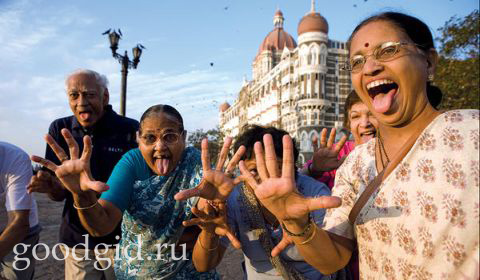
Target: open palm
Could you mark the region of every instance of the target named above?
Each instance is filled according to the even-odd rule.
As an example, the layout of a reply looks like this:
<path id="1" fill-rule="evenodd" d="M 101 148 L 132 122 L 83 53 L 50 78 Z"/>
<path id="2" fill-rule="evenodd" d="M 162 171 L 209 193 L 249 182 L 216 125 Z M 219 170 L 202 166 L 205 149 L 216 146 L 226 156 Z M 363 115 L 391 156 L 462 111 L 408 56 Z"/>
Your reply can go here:
<path id="1" fill-rule="evenodd" d="M 81 157 L 79 157 L 79 149 L 78 145 L 70 133 L 67 129 L 62 129 L 61 132 L 69 148 L 70 160 L 65 152 L 51 136 L 47 135 L 45 139 L 48 144 L 52 149 L 61 162 L 61 165 L 57 165 L 51 161 L 37 156 L 32 156 L 32 161 L 36 162 L 49 169 L 55 173 L 66 189 L 73 193 L 78 194 L 90 191 L 102 192 L 108 189 L 105 183 L 93 180 L 90 170 L 90 159 L 92 151 L 92 144 L 89 136 L 84 136 L 84 148 Z"/>
<path id="2" fill-rule="evenodd" d="M 312 172 L 325 172 L 337 169 L 344 161 L 345 157 L 338 159 L 338 155 L 340 151 L 343 147 L 347 140 L 347 136 L 343 136 L 338 143 L 334 146 L 333 144 L 335 139 L 336 134 L 336 130 L 334 127 L 331 131 L 327 142 L 327 131 L 326 127 L 321 131 L 320 140 L 320 147 L 318 144 L 318 138 L 316 137 L 313 139 L 312 144 L 314 151 L 312 158 L 312 164 L 311 168 Z"/>
<path id="3" fill-rule="evenodd" d="M 283 154 L 281 176 L 278 166 L 273 143 L 272 136 L 267 133 L 263 139 L 265 150 L 265 154 L 260 142 L 255 143 L 254 149 L 257 168 L 261 181 L 260 185 L 247 169 L 243 161 L 240 162 L 240 169 L 244 179 L 254 190 L 256 196 L 260 203 L 270 211 L 280 222 L 292 220 L 303 221 L 308 220 L 309 213 L 315 210 L 326 208 L 338 207 L 341 203 L 340 198 L 327 196 L 311 198 L 305 197 L 297 191 L 295 180 L 295 172 L 293 156 L 293 144 L 290 136 L 286 135 L 282 138 L 283 150 Z"/>
<path id="4" fill-rule="evenodd" d="M 203 178 L 201 183 L 193 189 L 184 190 L 176 194 L 174 198 L 177 200 L 184 200 L 193 197 L 199 197 L 217 202 L 225 202 L 233 189 L 237 184 L 241 182 L 241 178 L 234 178 L 232 173 L 239 161 L 245 151 L 245 147 L 241 146 L 229 162 L 224 173 L 223 166 L 226 160 L 230 146 L 232 142 L 232 137 L 227 137 L 220 153 L 217 164 L 215 169 L 212 169 L 208 150 L 208 140 L 203 138 L 201 145 L 202 150 L 201 154 L 203 171 Z"/>

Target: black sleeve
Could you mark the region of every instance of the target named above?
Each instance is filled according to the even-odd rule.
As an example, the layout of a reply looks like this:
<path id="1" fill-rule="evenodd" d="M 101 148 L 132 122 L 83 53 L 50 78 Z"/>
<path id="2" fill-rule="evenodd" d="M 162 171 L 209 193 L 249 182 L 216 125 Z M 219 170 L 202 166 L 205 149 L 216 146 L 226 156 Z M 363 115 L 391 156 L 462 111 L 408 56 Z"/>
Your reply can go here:
<path id="1" fill-rule="evenodd" d="M 65 141 L 60 133 L 61 128 L 60 130 L 57 123 L 58 122 L 52 122 L 49 128 L 48 134 L 52 136 L 55 141 L 60 145 L 62 146 L 61 144 L 62 140 Z M 46 144 L 45 160 L 46 159 L 47 159 L 58 165 L 60 164 L 60 161 L 55 154 L 48 144 Z M 68 150 L 66 152 L 68 155 Z"/>

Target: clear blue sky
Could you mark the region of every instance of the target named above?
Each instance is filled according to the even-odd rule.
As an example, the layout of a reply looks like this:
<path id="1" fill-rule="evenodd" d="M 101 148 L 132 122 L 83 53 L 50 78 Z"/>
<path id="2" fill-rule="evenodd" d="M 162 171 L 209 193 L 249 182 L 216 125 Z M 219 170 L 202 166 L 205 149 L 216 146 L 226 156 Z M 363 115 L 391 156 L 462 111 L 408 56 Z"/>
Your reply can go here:
<path id="1" fill-rule="evenodd" d="M 100 34 L 108 28 L 121 28 L 124 37 L 120 42 L 119 51 L 130 50 L 137 42 L 147 46 L 137 70 L 129 72 L 127 115 L 138 120 L 143 111 L 151 105 L 162 103 L 174 105 L 184 115 L 185 125 L 188 130 L 213 128 L 218 124 L 218 105 L 225 101 L 233 101 L 240 87 L 244 75 L 251 79 L 251 63 L 263 38 L 273 27 L 272 19 L 277 6 L 284 12 L 285 28 L 296 40 L 296 31 L 299 20 L 310 8 L 310 0 L 264 0 L 114 1 L 0 0 L 0 141 L 7 141 L 22 147 L 29 153 L 43 155 L 45 146 L 43 138 L 51 121 L 70 114 L 64 88 L 65 75 L 78 68 L 89 68 L 107 75 L 110 81 L 110 99 L 115 111 L 119 109 L 120 66 L 111 56 L 108 39 Z M 437 31 L 452 15 L 463 17 L 478 7 L 478 0 L 354 0 L 320 1 L 316 0 L 316 8 L 327 20 L 330 26 L 329 37 L 336 40 L 346 40 L 352 30 L 361 19 L 378 11 L 393 10 L 405 12 L 421 18 L 429 25 L 435 36 L 439 35 Z"/>

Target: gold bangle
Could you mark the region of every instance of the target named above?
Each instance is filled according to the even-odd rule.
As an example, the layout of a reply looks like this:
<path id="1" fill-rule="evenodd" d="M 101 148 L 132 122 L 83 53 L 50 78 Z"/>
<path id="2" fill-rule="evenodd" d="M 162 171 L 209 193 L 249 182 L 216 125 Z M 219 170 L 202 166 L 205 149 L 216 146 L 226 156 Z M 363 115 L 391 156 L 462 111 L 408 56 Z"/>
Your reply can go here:
<path id="1" fill-rule="evenodd" d="M 312 217 L 311 217 L 309 213 L 308 223 L 307 224 L 301 233 L 298 233 L 298 234 L 290 232 L 286 227 L 282 221 L 281 224 L 281 225 L 283 229 L 287 234 L 287 235 L 297 237 L 301 237 L 305 235 L 310 229 L 313 223 L 314 224 L 315 224 Z"/>
<path id="2" fill-rule="evenodd" d="M 73 203 L 73 207 L 78 210 L 84 210 L 92 208 L 98 204 L 98 199 L 97 199 L 94 204 L 91 205 L 86 207 L 80 207 L 75 205 L 75 202 Z"/>
<path id="3" fill-rule="evenodd" d="M 313 227 L 313 231 L 311 235 L 311 236 L 304 241 L 300 243 L 297 244 L 299 245 L 304 245 L 311 241 L 314 237 L 316 234 L 317 229 L 317 225 L 315 223 Z"/>
<path id="4" fill-rule="evenodd" d="M 218 241 L 216 246 L 213 248 L 205 248 L 202 243 L 201 241 L 201 237 L 198 237 L 198 241 L 202 249 L 203 248 L 205 250 L 209 251 L 213 251 L 217 249 L 219 245 L 220 241 Z"/>

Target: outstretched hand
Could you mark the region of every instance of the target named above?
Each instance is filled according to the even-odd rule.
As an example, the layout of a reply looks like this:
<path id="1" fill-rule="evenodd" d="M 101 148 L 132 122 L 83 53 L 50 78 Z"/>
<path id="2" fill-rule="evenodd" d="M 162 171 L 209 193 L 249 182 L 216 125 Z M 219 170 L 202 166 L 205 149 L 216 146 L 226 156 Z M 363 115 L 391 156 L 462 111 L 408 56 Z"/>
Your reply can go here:
<path id="1" fill-rule="evenodd" d="M 230 241 L 233 247 L 239 249 L 241 248 L 241 244 L 233 232 L 228 225 L 226 215 L 227 209 L 225 203 L 218 203 L 216 209 L 207 203 L 206 204 L 202 211 L 196 207 L 192 208 L 192 213 L 197 217 L 183 222 L 183 226 L 187 227 L 189 226 L 196 225 L 209 233 L 215 234 L 221 236 L 226 236 Z"/>
<path id="2" fill-rule="evenodd" d="M 320 138 L 320 147 L 319 145 L 317 137 L 313 138 L 312 144 L 314 151 L 312 158 L 311 172 L 315 174 L 321 172 L 326 172 L 337 169 L 344 161 L 345 157 L 338 159 L 338 154 L 345 144 L 347 140 L 347 136 L 345 135 L 341 138 L 339 142 L 333 147 L 334 142 L 336 134 L 336 129 L 332 128 L 327 142 L 327 129 L 325 128 L 321 131 Z"/>
<path id="3" fill-rule="evenodd" d="M 245 151 L 245 147 L 241 146 L 234 155 L 228 164 L 224 172 L 222 171 L 232 142 L 232 137 L 227 137 L 218 158 L 218 161 L 215 169 L 212 169 L 208 150 L 208 140 L 203 138 L 201 145 L 202 150 L 201 154 L 203 171 L 203 179 L 199 185 L 192 189 L 184 190 L 178 193 L 173 197 L 177 200 L 184 200 L 193 197 L 199 197 L 216 202 L 224 202 L 227 200 L 228 196 L 235 186 L 236 185 L 241 182 L 241 178 L 233 178 L 233 172 Z"/>
<path id="4" fill-rule="evenodd" d="M 308 198 L 299 193 L 296 188 L 295 177 L 295 172 L 293 156 L 293 144 L 290 136 L 286 135 L 282 138 L 283 150 L 283 155 L 281 173 L 277 165 L 277 161 L 272 136 L 268 134 L 263 136 L 263 141 L 265 148 L 265 154 L 260 142 L 255 143 L 254 149 L 257 168 L 261 181 L 260 185 L 247 169 L 243 161 L 240 162 L 240 169 L 244 179 L 254 190 L 256 196 L 262 205 L 268 209 L 280 222 L 293 221 L 303 224 L 307 224 L 309 212 L 325 208 L 333 208 L 341 205 L 341 200 L 337 197 L 325 196 Z"/>
<path id="5" fill-rule="evenodd" d="M 104 183 L 99 181 L 94 181 L 91 175 L 90 168 L 90 159 L 92 151 L 92 146 L 91 139 L 88 135 L 83 138 L 84 144 L 84 148 L 81 156 L 79 159 L 79 147 L 70 132 L 66 129 L 62 129 L 61 132 L 69 148 L 70 160 L 66 153 L 50 135 L 46 135 L 45 140 L 52 149 L 60 161 L 62 165 L 57 165 L 51 161 L 37 156 L 31 156 L 32 161 L 38 163 L 54 172 L 65 188 L 73 194 L 79 194 L 90 191 L 101 192 L 108 190 L 108 186 Z"/>

